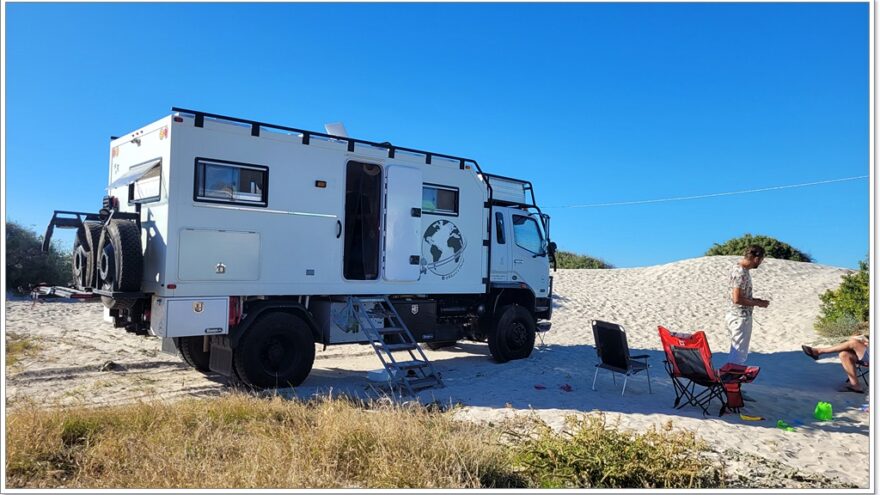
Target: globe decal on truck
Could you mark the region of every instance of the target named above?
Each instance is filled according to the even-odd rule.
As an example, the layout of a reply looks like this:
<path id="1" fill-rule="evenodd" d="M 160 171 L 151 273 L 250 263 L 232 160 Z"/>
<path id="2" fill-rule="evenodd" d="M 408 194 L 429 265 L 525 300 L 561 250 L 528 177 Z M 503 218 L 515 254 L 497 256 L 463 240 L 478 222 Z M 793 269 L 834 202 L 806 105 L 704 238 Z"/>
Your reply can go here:
<path id="1" fill-rule="evenodd" d="M 421 273 L 431 272 L 445 280 L 454 276 L 460 269 L 463 263 L 463 252 L 466 246 L 466 242 L 456 225 L 449 220 L 436 220 L 426 229 L 423 236 L 421 266 Z"/>

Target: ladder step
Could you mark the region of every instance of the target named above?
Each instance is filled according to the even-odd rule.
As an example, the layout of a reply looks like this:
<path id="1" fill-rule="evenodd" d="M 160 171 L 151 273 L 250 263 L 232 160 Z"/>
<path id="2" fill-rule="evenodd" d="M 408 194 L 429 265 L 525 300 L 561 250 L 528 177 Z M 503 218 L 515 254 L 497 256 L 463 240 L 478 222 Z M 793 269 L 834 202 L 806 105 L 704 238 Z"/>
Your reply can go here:
<path id="1" fill-rule="evenodd" d="M 407 380 L 409 386 L 414 389 L 419 389 L 432 387 L 441 383 L 439 379 L 435 375 L 431 375 L 423 378 Z"/>
<path id="2" fill-rule="evenodd" d="M 385 344 L 385 349 L 389 351 L 395 351 L 414 350 L 418 348 L 417 344 L 413 343 L 402 343 L 400 344 Z"/>
<path id="3" fill-rule="evenodd" d="M 407 369 L 413 369 L 417 368 L 426 367 L 430 365 L 427 361 L 417 360 L 412 361 L 405 361 L 394 363 L 388 363 L 388 368 L 394 368 L 402 370 Z"/>
<path id="4" fill-rule="evenodd" d="M 383 328 L 376 329 L 380 335 L 397 334 L 405 333 L 404 329 L 400 327 L 383 327 Z"/>

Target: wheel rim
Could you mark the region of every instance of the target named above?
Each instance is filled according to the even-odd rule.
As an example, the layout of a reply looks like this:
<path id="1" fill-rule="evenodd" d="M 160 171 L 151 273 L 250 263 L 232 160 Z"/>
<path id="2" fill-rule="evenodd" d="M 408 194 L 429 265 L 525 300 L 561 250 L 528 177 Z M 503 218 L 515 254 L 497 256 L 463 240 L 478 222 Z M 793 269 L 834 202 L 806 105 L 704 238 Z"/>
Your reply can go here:
<path id="1" fill-rule="evenodd" d="M 293 341 L 287 336 L 280 334 L 272 334 L 263 343 L 260 349 L 260 364 L 264 372 L 270 375 L 282 375 L 292 367 L 295 361 L 296 353 Z"/>
<path id="2" fill-rule="evenodd" d="M 101 253 L 100 259 L 99 274 L 106 290 L 114 290 L 115 272 L 115 254 L 112 245 L 108 244 L 104 248 Z"/>
<path id="3" fill-rule="evenodd" d="M 528 332 L 526 327 L 521 321 L 515 321 L 510 327 L 507 336 L 507 341 L 512 349 L 518 349 L 526 345 Z"/>

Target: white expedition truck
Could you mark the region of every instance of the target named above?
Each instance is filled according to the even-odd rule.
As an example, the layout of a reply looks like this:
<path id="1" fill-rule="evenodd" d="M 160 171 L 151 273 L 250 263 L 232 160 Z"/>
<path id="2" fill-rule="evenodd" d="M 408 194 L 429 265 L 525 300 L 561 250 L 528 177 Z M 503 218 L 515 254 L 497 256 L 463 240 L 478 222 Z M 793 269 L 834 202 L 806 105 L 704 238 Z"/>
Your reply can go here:
<path id="1" fill-rule="evenodd" d="M 172 108 L 172 114 L 127 135 L 111 138 L 108 193 L 98 213 L 55 211 L 43 240 L 46 249 L 54 228 L 76 228 L 73 257 L 75 290 L 99 295 L 117 327 L 163 338 L 163 350 L 178 351 L 193 368 L 233 376 L 255 387 L 299 386 L 313 366 L 316 344 L 366 343 L 373 346 L 392 378 L 413 390 L 442 384 L 417 342 L 437 348 L 465 339 L 485 342 L 498 363 L 530 356 L 537 331 L 548 330 L 552 308 L 550 266 L 556 247 L 549 239 L 549 218 L 538 209 L 530 182 L 484 173 L 475 160 L 196 111 Z"/>

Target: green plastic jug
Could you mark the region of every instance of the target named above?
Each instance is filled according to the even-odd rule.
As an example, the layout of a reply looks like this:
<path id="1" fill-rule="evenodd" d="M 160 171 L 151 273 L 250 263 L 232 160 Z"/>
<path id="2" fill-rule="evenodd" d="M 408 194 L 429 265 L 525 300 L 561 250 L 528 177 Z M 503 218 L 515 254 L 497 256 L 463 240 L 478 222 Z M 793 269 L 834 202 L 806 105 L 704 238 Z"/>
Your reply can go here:
<path id="1" fill-rule="evenodd" d="M 814 415 L 815 419 L 822 421 L 827 421 L 832 419 L 833 415 L 832 405 L 827 402 L 819 401 L 816 406 L 814 411 Z"/>

